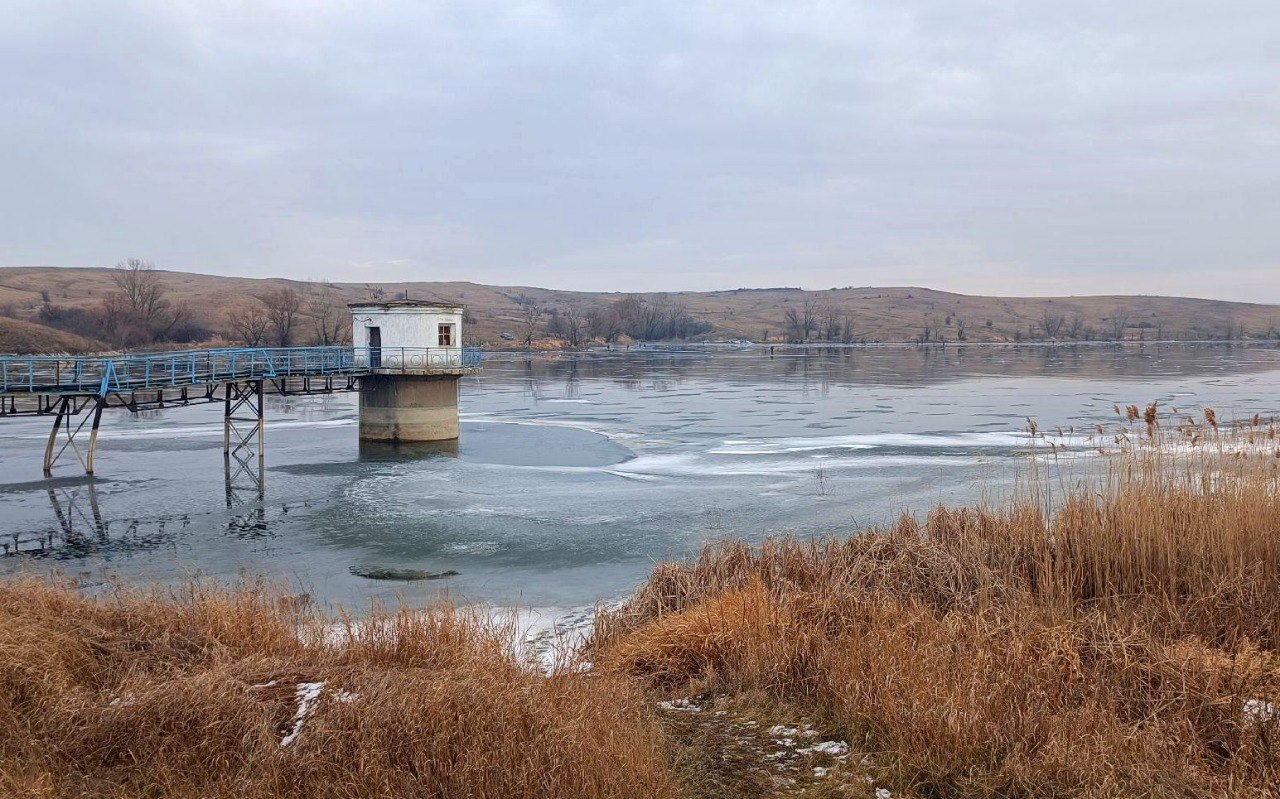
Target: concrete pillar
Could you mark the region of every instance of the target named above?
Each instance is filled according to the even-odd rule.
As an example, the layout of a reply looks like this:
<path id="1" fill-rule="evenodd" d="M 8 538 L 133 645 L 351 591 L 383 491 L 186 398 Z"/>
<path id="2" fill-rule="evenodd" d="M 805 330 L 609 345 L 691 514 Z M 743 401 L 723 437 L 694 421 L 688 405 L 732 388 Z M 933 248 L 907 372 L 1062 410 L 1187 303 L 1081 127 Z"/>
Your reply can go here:
<path id="1" fill-rule="evenodd" d="M 367 441 L 440 441 L 457 439 L 459 435 L 458 392 L 459 377 L 455 375 L 384 375 L 363 375 L 360 382 L 360 402 L 359 439 Z"/>

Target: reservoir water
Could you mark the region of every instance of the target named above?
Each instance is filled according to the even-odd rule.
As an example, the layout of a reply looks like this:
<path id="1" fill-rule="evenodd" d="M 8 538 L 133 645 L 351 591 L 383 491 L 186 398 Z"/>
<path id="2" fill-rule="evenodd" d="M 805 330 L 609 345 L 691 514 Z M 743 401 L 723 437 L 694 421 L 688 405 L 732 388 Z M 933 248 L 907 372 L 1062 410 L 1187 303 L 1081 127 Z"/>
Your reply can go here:
<path id="1" fill-rule="evenodd" d="M 99 476 L 89 480 L 65 465 L 48 481 L 39 472 L 48 419 L 0 419 L 0 571 L 60 571 L 93 586 L 112 579 L 172 583 L 195 575 L 229 580 L 265 576 L 321 601 L 358 612 L 374 599 L 449 597 L 457 602 L 544 609 L 578 608 L 625 596 L 659 560 L 687 555 L 714 538 L 843 534 L 942 502 L 968 502 L 1006 485 L 1025 461 L 1028 417 L 1045 429 L 1115 424 L 1113 405 L 1158 403 L 1188 411 L 1211 405 L 1223 419 L 1280 413 L 1280 350 L 1267 345 L 1159 345 L 1054 347 L 899 347 L 622 350 L 539 356 L 491 354 L 481 375 L 462 382 L 463 436 L 456 445 L 393 447 L 357 444 L 355 395 L 269 400 L 261 500 L 255 469 L 224 471 L 220 404 L 177 408 L 139 415 L 111 412 L 104 420 L 97 461 Z M 355 572 L 407 569 L 454 576 L 419 582 L 368 579 Z"/>

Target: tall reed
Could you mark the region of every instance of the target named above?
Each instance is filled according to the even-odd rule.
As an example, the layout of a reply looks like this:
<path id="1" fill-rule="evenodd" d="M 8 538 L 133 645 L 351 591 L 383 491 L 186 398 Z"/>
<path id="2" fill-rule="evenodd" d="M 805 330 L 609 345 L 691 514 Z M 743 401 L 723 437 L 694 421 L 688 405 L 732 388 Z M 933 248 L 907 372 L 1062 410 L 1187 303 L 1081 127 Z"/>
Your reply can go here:
<path id="1" fill-rule="evenodd" d="M 1069 480 L 1053 462 L 1060 446 L 1039 444 L 1031 480 L 1007 505 L 935 509 L 922 521 L 906 515 L 889 527 L 842 539 L 714 543 L 689 562 L 661 564 L 626 605 L 598 619 L 594 642 L 597 668 L 632 674 L 662 692 L 766 697 L 821 719 L 868 755 L 884 782 L 911 795 L 979 797 L 1265 795 L 1280 783 L 1280 662 L 1276 654 L 1280 614 L 1280 508 L 1275 427 L 1258 419 L 1227 427 L 1210 411 L 1202 420 L 1169 422 L 1154 408 L 1128 408 L 1124 427 L 1073 447 L 1097 452 L 1089 467 L 1077 457 Z"/>

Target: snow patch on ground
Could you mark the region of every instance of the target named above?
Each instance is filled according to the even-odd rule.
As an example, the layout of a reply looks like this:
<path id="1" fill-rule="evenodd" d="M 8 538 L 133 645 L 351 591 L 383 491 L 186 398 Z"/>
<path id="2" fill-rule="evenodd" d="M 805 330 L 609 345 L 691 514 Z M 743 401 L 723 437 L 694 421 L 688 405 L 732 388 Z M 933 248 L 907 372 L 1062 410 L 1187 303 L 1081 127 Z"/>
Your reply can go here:
<path id="1" fill-rule="evenodd" d="M 676 699 L 669 701 L 658 701 L 657 706 L 660 710 L 670 711 L 698 712 L 702 709 L 695 703 L 688 699 Z"/>
<path id="2" fill-rule="evenodd" d="M 495 618 L 510 619 L 513 612 L 516 631 L 515 649 L 518 656 L 538 664 L 545 674 L 566 669 L 586 674 L 592 670 L 591 662 L 579 660 L 579 653 L 591 633 L 597 611 L 596 605 L 572 608 L 536 608 L 495 612 Z"/>
<path id="3" fill-rule="evenodd" d="M 298 704 L 292 722 L 292 729 L 280 742 L 281 749 L 287 747 L 298 738 L 307 719 L 314 710 L 322 693 L 326 683 L 322 682 L 303 682 L 298 684 L 296 688 L 296 697 Z"/>
<path id="4" fill-rule="evenodd" d="M 797 749 L 797 753 L 802 755 L 819 754 L 835 757 L 847 756 L 849 752 L 849 744 L 843 741 L 835 741 L 834 740 L 820 742 L 809 747 Z"/>
<path id="5" fill-rule="evenodd" d="M 655 702 L 655 708 L 679 729 L 704 727 L 723 741 L 722 759 L 742 764 L 750 772 L 759 773 L 758 768 L 750 765 L 752 761 L 767 770 L 775 787 L 788 790 L 815 780 L 830 780 L 842 789 L 850 788 L 851 780 L 860 780 L 864 791 L 869 791 L 874 784 L 871 777 L 857 772 L 871 763 L 865 758 L 850 769 L 848 762 L 851 750 L 849 743 L 843 740 L 823 740 L 819 731 L 810 722 L 767 724 L 718 707 L 715 697 L 700 696 Z"/>
<path id="6" fill-rule="evenodd" d="M 1272 702 L 1257 698 L 1252 698 L 1243 703 L 1242 712 L 1245 722 L 1253 724 L 1265 723 L 1275 718 L 1276 712 L 1275 707 Z"/>
<path id="7" fill-rule="evenodd" d="M 326 681 L 301 682 L 296 685 L 295 694 L 297 705 L 291 724 L 290 730 L 280 741 L 280 747 L 285 748 L 291 745 L 300 735 L 308 719 L 318 707 L 321 697 L 325 695 Z M 349 704 L 359 700 L 358 694 L 340 689 L 329 689 L 328 696 L 340 703 Z M 263 689 L 279 684 L 276 679 L 253 687 Z"/>

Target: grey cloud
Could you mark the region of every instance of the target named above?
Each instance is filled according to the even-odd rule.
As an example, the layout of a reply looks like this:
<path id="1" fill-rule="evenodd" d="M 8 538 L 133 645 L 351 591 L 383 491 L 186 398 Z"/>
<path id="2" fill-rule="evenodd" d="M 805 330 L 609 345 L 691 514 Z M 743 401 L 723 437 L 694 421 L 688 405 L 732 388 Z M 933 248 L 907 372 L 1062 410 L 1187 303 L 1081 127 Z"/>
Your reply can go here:
<path id="1" fill-rule="evenodd" d="M 12 2 L 0 17 L 0 163 L 7 187 L 0 202 L 0 263 L 106 264 L 135 253 L 170 267 L 212 272 L 367 279 L 456 279 L 600 289 L 697 289 L 757 285 L 923 284 L 972 292 L 1027 293 L 1138 291 L 1280 301 L 1277 261 L 1280 161 L 1280 7 L 1265 2 L 1016 4 L 991 2 L 711 3 L 128 2 Z"/>

